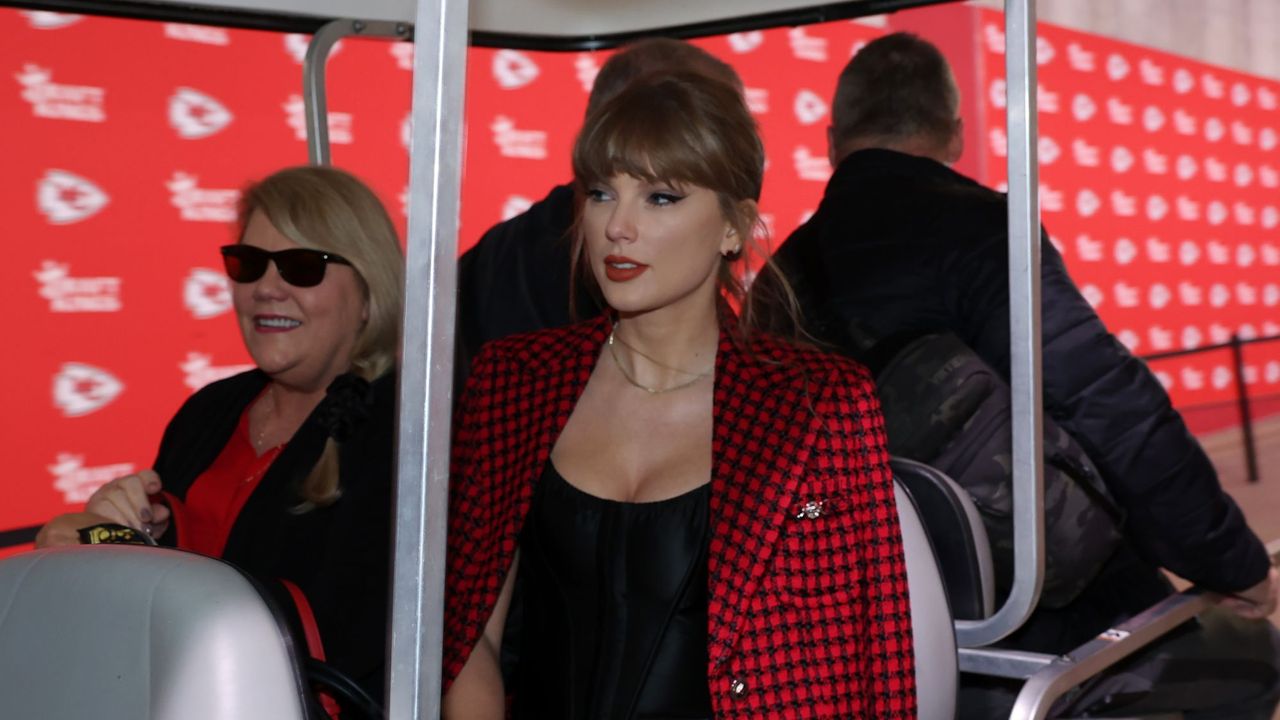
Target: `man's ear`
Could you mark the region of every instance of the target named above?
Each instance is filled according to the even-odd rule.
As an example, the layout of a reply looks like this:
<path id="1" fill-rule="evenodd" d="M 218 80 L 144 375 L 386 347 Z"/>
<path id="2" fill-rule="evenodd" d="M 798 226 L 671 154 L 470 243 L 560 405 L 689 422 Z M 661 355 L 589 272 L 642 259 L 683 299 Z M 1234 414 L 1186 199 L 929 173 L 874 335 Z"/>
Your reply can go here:
<path id="1" fill-rule="evenodd" d="M 955 126 L 950 138 L 944 151 L 945 156 L 944 163 L 950 165 L 956 163 L 963 154 L 964 148 L 964 127 L 962 118 L 955 119 Z"/>

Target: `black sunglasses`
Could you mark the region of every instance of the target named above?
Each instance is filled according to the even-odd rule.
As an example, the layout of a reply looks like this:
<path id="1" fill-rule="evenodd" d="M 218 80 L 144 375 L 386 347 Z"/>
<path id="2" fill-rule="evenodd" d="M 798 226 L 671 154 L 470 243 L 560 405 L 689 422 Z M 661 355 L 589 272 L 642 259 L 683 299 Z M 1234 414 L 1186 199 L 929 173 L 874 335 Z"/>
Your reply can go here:
<path id="1" fill-rule="evenodd" d="M 282 280 L 297 287 L 314 287 L 323 281 L 328 263 L 351 265 L 350 261 L 336 254 L 305 248 L 286 249 L 272 252 L 252 245 L 234 244 L 220 247 L 226 273 L 231 280 L 240 283 L 254 282 L 264 275 L 269 261 L 274 262 Z"/>

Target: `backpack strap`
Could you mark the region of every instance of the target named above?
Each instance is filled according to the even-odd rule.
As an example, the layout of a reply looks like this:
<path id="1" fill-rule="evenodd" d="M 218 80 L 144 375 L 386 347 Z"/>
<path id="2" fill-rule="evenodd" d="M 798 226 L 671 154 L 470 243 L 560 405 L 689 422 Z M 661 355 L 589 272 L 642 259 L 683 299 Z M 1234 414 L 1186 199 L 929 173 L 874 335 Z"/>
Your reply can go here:
<path id="1" fill-rule="evenodd" d="M 325 654 L 322 640 L 313 610 L 303 591 L 292 581 L 285 579 L 278 580 L 286 590 L 292 600 L 303 630 L 309 656 L 316 660 L 325 661 Z M 339 718 L 340 708 L 337 702 L 329 693 L 321 691 L 319 695 L 320 702 L 327 715 L 335 720 Z"/>

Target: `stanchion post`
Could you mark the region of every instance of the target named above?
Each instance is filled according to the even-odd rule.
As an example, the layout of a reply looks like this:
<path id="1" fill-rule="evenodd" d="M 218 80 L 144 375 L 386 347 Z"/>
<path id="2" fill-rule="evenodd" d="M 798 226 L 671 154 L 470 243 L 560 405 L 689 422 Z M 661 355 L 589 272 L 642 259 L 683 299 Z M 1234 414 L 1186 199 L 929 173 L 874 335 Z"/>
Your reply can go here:
<path id="1" fill-rule="evenodd" d="M 1256 450 L 1251 419 L 1251 412 L 1243 356 L 1243 342 L 1238 334 L 1233 334 L 1230 343 L 1241 428 L 1245 454 L 1247 478 L 1248 482 L 1256 484 L 1259 480 Z"/>

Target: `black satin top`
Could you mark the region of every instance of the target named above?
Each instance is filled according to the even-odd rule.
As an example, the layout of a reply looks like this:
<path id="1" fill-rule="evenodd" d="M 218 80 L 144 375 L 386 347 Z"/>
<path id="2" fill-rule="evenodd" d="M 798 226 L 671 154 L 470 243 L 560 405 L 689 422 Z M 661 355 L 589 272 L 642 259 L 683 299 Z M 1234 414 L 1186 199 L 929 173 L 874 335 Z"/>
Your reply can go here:
<path id="1" fill-rule="evenodd" d="M 707 569 L 709 484 L 668 500 L 649 503 L 627 503 L 602 499 L 574 488 L 548 463 L 533 502 L 520 542 L 517 598 L 522 616 L 518 656 L 512 686 L 514 718 L 554 718 L 568 720 L 639 720 L 710 719 L 712 714 L 707 677 Z"/>

